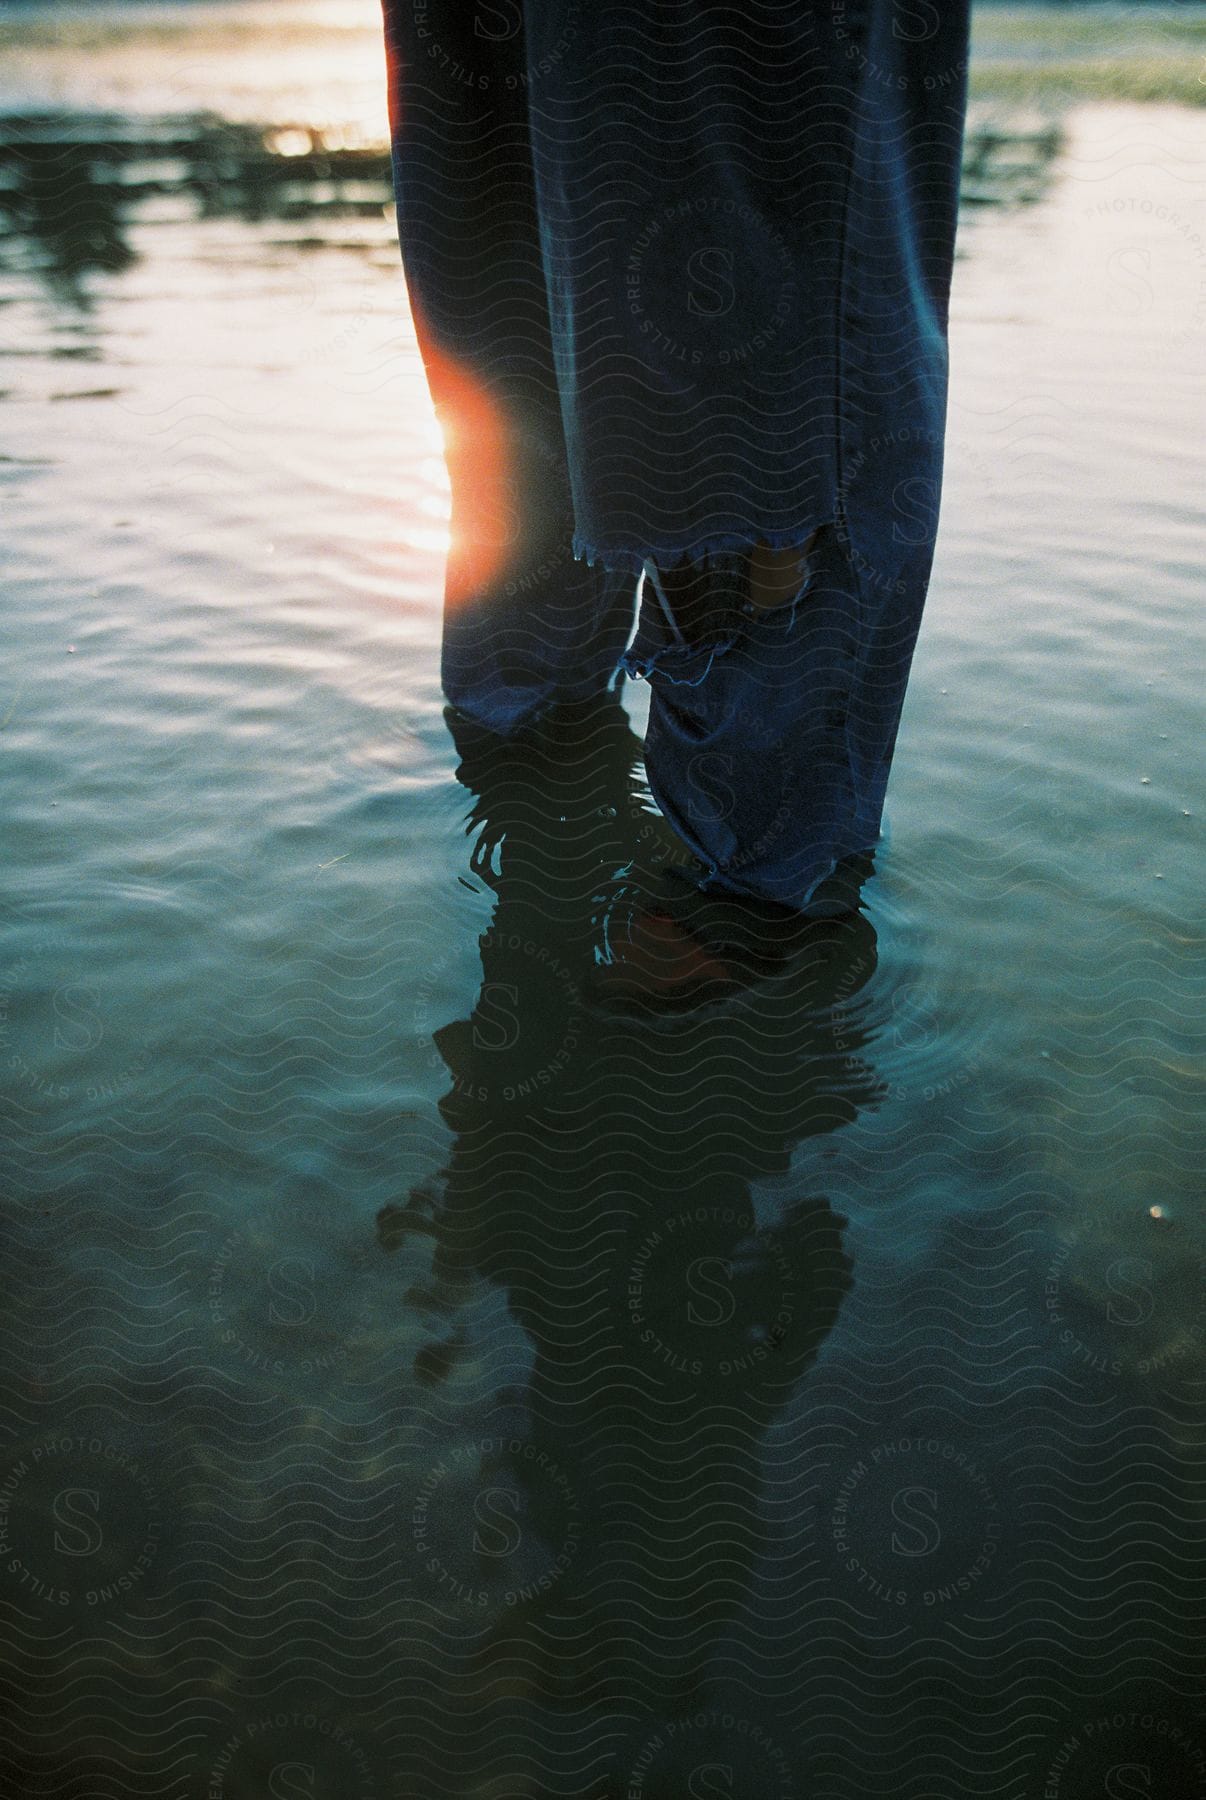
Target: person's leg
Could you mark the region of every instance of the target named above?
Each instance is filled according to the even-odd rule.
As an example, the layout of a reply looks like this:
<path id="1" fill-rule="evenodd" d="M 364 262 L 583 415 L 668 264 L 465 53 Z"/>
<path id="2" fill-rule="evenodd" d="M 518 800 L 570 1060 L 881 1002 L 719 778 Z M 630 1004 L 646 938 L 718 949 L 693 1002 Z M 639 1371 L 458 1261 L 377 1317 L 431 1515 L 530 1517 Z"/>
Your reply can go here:
<path id="1" fill-rule="evenodd" d="M 675 644 L 669 631 L 658 642 L 645 616 L 629 657 L 631 671 L 648 679 L 652 695 L 644 753 L 654 799 L 703 868 L 697 879 L 706 892 L 756 897 L 786 908 L 805 909 L 838 866 L 874 848 L 929 571 L 926 546 L 900 569 L 891 586 L 878 585 L 860 570 L 840 527 L 819 530 L 802 584 L 784 604 L 758 607 L 749 597 L 749 558 L 696 578 L 719 598 L 712 613 L 700 612 L 701 629 Z M 690 591 L 691 579 L 671 570 L 670 592 Z"/>
<path id="2" fill-rule="evenodd" d="M 529 73 L 521 7 L 481 8 L 460 0 L 383 0 L 397 215 L 404 270 L 419 346 L 445 443 L 452 493 L 451 547 L 446 578 L 442 675 L 448 699 L 469 716 L 504 734 L 518 728 L 553 700 L 585 698 L 611 681 L 631 626 L 635 578 L 575 562 L 571 550 L 574 521 L 533 189 L 528 117 Z"/>
<path id="3" fill-rule="evenodd" d="M 608 566 L 644 568 L 641 620 L 624 665 L 652 687 L 645 759 L 655 798 L 702 865 L 705 888 L 806 909 L 836 864 L 873 848 L 934 549 L 946 395 L 946 306 L 952 264 L 966 71 L 968 0 L 902 9 L 891 0 L 801 0 L 777 9 L 650 0 L 638 10 L 580 9 L 546 0 L 543 44 L 550 84 L 532 118 L 536 180 L 581 555 Z"/>

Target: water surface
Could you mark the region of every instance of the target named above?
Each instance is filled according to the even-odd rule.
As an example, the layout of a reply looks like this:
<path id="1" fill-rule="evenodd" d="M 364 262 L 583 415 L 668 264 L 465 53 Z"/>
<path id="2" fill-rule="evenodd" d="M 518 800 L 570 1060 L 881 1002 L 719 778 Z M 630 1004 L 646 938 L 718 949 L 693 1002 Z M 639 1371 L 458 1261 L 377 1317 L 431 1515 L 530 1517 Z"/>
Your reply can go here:
<path id="1" fill-rule="evenodd" d="M 1080 18 L 1017 8 L 984 11 L 954 307 L 949 466 L 939 556 L 896 761 L 886 837 L 859 921 L 826 927 L 782 975 L 727 1012 L 651 1026 L 591 1009 L 594 897 L 611 870 L 668 854 L 640 778 L 640 702 L 630 697 L 507 755 L 445 726 L 436 670 L 447 486 L 401 283 L 384 158 L 379 36 L 369 4 L 15 9 L 3 22 L 0 275 L 4 633 L 0 709 L 7 828 L 0 938 L 0 1106 L 8 1268 L 1 1489 L 12 1791 L 69 1795 L 562 1796 L 999 1795 L 1013 1800 L 1202 1795 L 1203 1234 L 1195 1102 L 1201 1093 L 1200 398 L 1206 336 L 1205 111 L 1093 89 Z M 1194 43 L 1193 8 L 1109 11 L 1109 57 L 1130 71 Z M 1023 83 L 1023 60 L 1083 75 Z"/>

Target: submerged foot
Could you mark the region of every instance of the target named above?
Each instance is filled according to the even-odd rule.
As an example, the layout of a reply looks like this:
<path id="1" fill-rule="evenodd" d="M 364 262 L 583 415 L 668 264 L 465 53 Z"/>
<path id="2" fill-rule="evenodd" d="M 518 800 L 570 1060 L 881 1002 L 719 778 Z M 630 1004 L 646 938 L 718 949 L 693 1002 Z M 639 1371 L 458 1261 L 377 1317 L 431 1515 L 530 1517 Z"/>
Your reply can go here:
<path id="1" fill-rule="evenodd" d="M 590 986 L 595 998 L 606 1004 L 653 1010 L 681 1010 L 727 998 L 743 986 L 738 971 L 712 952 L 667 910 L 656 907 L 636 907 L 610 943 L 610 960 L 597 966 Z"/>
<path id="2" fill-rule="evenodd" d="M 596 966 L 589 987 L 595 999 L 606 1005 L 652 1011 L 680 1011 L 726 999 L 780 977 L 804 955 L 820 953 L 836 932 L 861 919 L 861 890 L 874 865 L 870 853 L 844 857 L 802 910 L 744 895 L 706 892 L 694 884 L 686 867 L 671 868 L 649 890 L 625 893 L 608 912 L 604 933 L 607 957 Z"/>

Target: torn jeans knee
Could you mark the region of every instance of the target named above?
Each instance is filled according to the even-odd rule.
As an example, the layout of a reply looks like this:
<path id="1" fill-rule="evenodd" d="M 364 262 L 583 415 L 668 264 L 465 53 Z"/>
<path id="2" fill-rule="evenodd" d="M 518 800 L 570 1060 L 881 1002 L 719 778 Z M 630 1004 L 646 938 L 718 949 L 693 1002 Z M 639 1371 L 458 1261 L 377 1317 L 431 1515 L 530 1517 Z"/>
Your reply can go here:
<path id="1" fill-rule="evenodd" d="M 626 673 L 634 679 L 648 678 L 654 671 L 671 682 L 694 686 L 704 682 L 716 658 L 732 647 L 740 630 L 734 601 L 740 576 L 738 556 L 710 560 L 705 566 L 689 565 L 662 573 L 653 557 L 645 560 L 640 584 L 637 628 L 621 662 Z"/>
<path id="2" fill-rule="evenodd" d="M 697 561 L 679 561 L 663 569 L 654 555 L 644 558 L 640 589 L 637 628 L 622 660 L 623 671 L 636 680 L 656 672 L 674 684 L 697 686 L 705 680 L 716 659 L 732 649 L 742 635 L 748 620 L 760 611 L 748 600 L 752 542 L 747 548 L 706 550 Z M 817 527 L 804 539 L 796 538 L 781 547 L 798 552 L 796 589 L 790 599 L 771 609 L 791 630 L 799 603 L 814 580 L 814 548 L 825 527 Z"/>
<path id="3" fill-rule="evenodd" d="M 750 894 L 792 907 L 802 907 L 843 856 L 873 847 L 873 828 L 860 784 L 852 741 L 869 622 L 856 576 L 836 530 L 821 531 L 813 567 L 790 600 L 766 608 L 738 604 L 729 628 L 694 646 L 664 616 L 657 584 L 642 597 L 647 604 L 647 641 L 655 645 L 648 668 L 652 698 L 646 737 L 646 769 L 655 801 L 704 870 L 701 885 L 712 890 Z"/>

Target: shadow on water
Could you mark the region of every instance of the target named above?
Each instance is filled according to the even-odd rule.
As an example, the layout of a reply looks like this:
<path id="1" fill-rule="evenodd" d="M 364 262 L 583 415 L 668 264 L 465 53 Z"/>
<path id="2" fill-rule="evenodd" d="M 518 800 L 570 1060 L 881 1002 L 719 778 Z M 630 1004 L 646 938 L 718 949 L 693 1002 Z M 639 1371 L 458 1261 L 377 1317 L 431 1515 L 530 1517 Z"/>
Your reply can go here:
<path id="1" fill-rule="evenodd" d="M 90 273 L 119 274 L 137 259 L 128 230 L 167 199 L 189 203 L 196 219 L 233 218 L 248 222 L 375 217 L 392 202 L 389 149 L 372 145 L 350 147 L 312 127 L 241 124 L 202 114 L 135 119 L 112 114 L 31 114 L 0 117 L 0 262 L 10 262 L 15 248 L 61 296 L 84 304 L 81 279 Z M 1027 204 L 1040 199 L 1061 144 L 1056 126 L 1017 130 L 986 121 L 967 132 L 963 199 L 966 206 Z"/>
<path id="2" fill-rule="evenodd" d="M 431 1322 L 438 1340 L 414 1365 L 431 1407 L 431 1467 L 409 1519 L 425 1574 L 433 1658 L 448 1665 L 441 1769 L 481 1770 L 484 1733 L 510 1722 L 556 1791 L 571 1772 L 550 1767 L 594 1740 L 634 1774 L 626 1791 L 661 1800 L 713 1765 L 734 1770 L 735 1792 L 796 1793 L 801 1756 L 775 1723 L 791 1693 L 718 1693 L 708 1670 L 725 1635 L 771 1639 L 807 1560 L 797 1521 L 781 1514 L 763 1470 L 768 1438 L 833 1327 L 852 1278 L 839 1214 L 791 1165 L 794 1147 L 849 1123 L 882 1091 L 844 1014 L 875 968 L 874 930 L 863 915 L 818 923 L 783 970 L 739 1004 L 643 1022 L 610 1014 L 588 998 L 600 877 L 634 858 L 648 823 L 632 773 L 641 747 L 612 697 L 508 746 L 457 720 L 460 781 L 474 793 L 475 870 L 496 892 L 495 913 L 480 942 L 484 980 L 471 1016 L 434 1034 L 453 1083 L 440 1104 L 455 1141 L 439 1180 L 378 1217 L 380 1241 L 390 1251 L 419 1236 L 432 1240 L 431 1276 L 406 1298 Z M 523 1353 L 506 1352 L 506 1331 L 487 1320 L 492 1290 L 522 1331 Z M 477 1420 L 469 1432 L 446 1398 L 461 1375 L 474 1389 Z M 507 1795 L 549 1791 L 516 1779 Z M 415 1769 L 426 1793 L 438 1771 Z"/>

